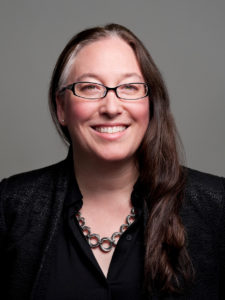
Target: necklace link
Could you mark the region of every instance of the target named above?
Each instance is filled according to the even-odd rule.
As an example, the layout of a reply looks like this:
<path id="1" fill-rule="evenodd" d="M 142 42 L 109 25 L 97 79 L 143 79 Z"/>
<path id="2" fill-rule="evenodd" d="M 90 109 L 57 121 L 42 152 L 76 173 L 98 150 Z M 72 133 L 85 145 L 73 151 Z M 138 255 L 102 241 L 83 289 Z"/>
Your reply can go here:
<path id="1" fill-rule="evenodd" d="M 88 243 L 91 248 L 95 248 L 99 247 L 102 251 L 106 253 L 110 251 L 111 251 L 111 249 L 117 245 L 118 241 L 121 236 L 130 226 L 134 221 L 136 216 L 135 209 L 132 207 L 130 214 L 126 217 L 126 223 L 121 225 L 120 227 L 120 231 L 118 232 L 114 232 L 111 237 L 112 238 L 106 237 L 100 238 L 99 234 L 91 233 L 91 228 L 85 225 L 85 218 L 81 216 L 81 215 L 80 211 L 75 214 L 77 220 L 79 225 L 82 230 L 83 234 L 85 237 Z M 104 246 L 104 244 L 108 244 L 108 246 Z"/>

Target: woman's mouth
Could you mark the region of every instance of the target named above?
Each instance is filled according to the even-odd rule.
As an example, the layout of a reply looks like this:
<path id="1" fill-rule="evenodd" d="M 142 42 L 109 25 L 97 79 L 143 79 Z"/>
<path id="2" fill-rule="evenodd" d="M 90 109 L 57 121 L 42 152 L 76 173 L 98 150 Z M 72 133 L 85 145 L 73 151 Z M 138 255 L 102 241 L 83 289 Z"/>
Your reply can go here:
<path id="1" fill-rule="evenodd" d="M 93 129 L 101 133 L 106 133 L 110 134 L 124 131 L 129 126 L 95 126 L 97 127 L 93 127 Z"/>

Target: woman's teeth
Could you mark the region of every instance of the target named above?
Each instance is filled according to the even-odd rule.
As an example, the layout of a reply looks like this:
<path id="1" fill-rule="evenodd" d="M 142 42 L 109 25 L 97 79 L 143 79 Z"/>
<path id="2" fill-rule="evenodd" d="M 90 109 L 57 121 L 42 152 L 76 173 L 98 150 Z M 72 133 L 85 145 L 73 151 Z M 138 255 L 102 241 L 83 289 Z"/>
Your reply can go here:
<path id="1" fill-rule="evenodd" d="M 126 129 L 126 126 L 115 126 L 111 127 L 95 127 L 95 130 L 102 133 L 115 133 L 123 131 Z"/>

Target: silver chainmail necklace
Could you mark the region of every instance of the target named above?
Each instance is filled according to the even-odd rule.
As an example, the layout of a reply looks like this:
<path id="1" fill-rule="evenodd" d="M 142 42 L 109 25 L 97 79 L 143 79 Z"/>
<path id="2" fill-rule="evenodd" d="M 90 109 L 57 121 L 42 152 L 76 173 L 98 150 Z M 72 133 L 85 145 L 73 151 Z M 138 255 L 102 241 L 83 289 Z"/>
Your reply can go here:
<path id="1" fill-rule="evenodd" d="M 76 215 L 75 215 L 78 221 L 79 225 L 82 230 L 84 235 L 88 242 L 91 248 L 95 248 L 99 247 L 103 252 L 110 252 L 112 248 L 116 246 L 120 237 L 130 226 L 134 221 L 136 214 L 135 215 L 135 210 L 136 209 L 132 208 L 130 213 L 126 218 L 126 223 L 121 225 L 120 228 L 119 232 L 114 232 L 111 237 L 112 238 L 106 237 L 100 238 L 99 234 L 91 233 L 91 228 L 85 225 L 85 221 L 84 217 L 82 217 L 80 212 L 77 212 Z"/>

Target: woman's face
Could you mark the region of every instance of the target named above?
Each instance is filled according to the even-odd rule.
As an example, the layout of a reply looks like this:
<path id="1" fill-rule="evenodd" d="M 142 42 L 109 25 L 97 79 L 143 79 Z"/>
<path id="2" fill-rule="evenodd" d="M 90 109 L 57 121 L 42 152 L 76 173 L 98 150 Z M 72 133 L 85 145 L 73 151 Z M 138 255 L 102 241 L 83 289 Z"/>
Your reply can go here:
<path id="1" fill-rule="evenodd" d="M 109 91 L 106 97 L 102 99 L 92 100 L 83 99 L 74 95 L 72 91 L 66 90 L 64 95 L 57 98 L 57 110 L 59 121 L 63 126 L 67 126 L 72 140 L 73 148 L 76 157 L 82 157 L 86 159 L 93 158 L 110 161 L 120 161 L 133 159 L 146 131 L 149 120 L 149 101 L 148 97 L 137 100 L 126 100 L 118 99 L 113 90 Z M 121 84 L 136 82 L 145 82 L 134 53 L 130 46 L 120 38 L 115 37 L 111 37 L 94 42 L 85 46 L 78 53 L 76 57 L 69 76 L 67 82 L 69 84 L 79 81 L 87 81 L 104 84 L 109 87 L 114 87 Z"/>

